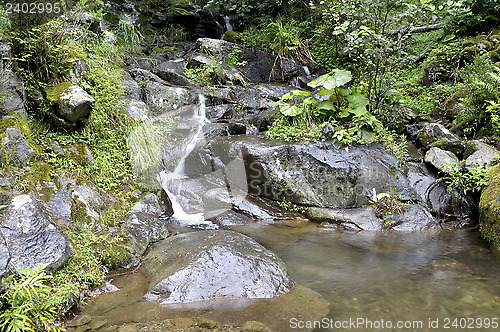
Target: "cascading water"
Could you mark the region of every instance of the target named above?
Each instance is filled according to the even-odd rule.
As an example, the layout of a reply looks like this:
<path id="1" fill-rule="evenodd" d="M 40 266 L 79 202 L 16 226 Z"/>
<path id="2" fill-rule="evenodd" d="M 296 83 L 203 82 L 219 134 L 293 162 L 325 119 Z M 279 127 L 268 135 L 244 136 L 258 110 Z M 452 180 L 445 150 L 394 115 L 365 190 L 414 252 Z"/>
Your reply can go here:
<path id="1" fill-rule="evenodd" d="M 310 70 L 309 70 L 308 66 L 303 66 L 304 71 L 306 75 L 306 76 L 310 76 L 311 74 Z"/>
<path id="2" fill-rule="evenodd" d="M 173 212 L 173 218 L 183 224 L 190 225 L 198 225 L 202 224 L 207 225 L 211 225 L 212 223 L 204 219 L 203 213 L 190 214 L 184 211 L 177 198 L 180 194 L 179 190 L 173 193 L 170 189 L 173 181 L 181 180 L 185 178 L 184 169 L 186 159 L 193 150 L 198 142 L 203 138 L 203 126 L 210 122 L 206 117 L 206 111 L 205 98 L 203 95 L 199 95 L 198 104 L 193 115 L 195 120 L 196 132 L 189 140 L 173 172 L 168 173 L 163 171 L 158 174 L 158 179 L 162 187 L 171 199 Z"/>
<path id="3" fill-rule="evenodd" d="M 226 16 L 223 17 L 225 23 L 226 29 L 226 31 L 233 31 L 233 28 L 230 22 L 230 17 Z"/>

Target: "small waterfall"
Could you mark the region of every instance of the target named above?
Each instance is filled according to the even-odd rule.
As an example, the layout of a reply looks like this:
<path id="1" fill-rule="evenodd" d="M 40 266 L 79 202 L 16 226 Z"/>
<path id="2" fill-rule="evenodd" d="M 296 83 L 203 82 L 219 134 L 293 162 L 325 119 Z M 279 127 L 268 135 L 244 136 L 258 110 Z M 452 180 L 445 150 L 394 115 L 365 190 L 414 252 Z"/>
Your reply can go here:
<path id="1" fill-rule="evenodd" d="M 197 120 L 196 123 L 197 128 L 195 133 L 188 142 L 182 155 L 173 172 L 167 173 L 163 171 L 158 174 L 158 179 L 162 187 L 171 199 L 173 212 L 174 210 L 173 218 L 187 225 L 211 224 L 210 220 L 205 222 L 203 213 L 190 214 L 185 212 L 179 203 L 176 198 L 181 192 L 173 192 L 169 190 L 171 186 L 172 181 L 186 178 L 184 171 L 184 167 L 186 159 L 203 136 L 203 129 L 204 125 L 211 122 L 205 116 L 206 109 L 205 98 L 201 93 L 199 96 L 198 104 L 192 117 Z"/>
<path id="2" fill-rule="evenodd" d="M 233 31 L 233 27 L 230 22 L 230 17 L 228 16 L 224 16 L 223 18 L 225 23 L 226 29 L 226 31 Z"/>
<path id="3" fill-rule="evenodd" d="M 303 69 L 306 75 L 306 76 L 310 76 L 311 74 L 310 70 L 309 70 L 308 66 L 303 66 Z"/>

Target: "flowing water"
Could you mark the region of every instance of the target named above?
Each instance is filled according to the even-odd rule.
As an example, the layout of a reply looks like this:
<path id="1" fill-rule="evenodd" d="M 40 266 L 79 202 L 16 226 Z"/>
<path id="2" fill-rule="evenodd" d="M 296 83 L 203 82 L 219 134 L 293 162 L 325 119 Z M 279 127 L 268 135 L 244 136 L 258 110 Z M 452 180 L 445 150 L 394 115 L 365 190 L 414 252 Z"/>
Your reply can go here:
<path id="1" fill-rule="evenodd" d="M 307 222 L 280 224 L 253 223 L 232 228 L 250 236 L 282 258 L 296 283 L 307 287 L 321 294 L 329 302 L 330 312 L 321 323 L 333 324 L 315 331 L 375 330 L 368 325 L 360 325 L 355 329 L 336 329 L 334 324 L 363 319 L 365 323 L 380 324 L 381 319 L 395 325 L 400 320 L 416 327 L 407 331 L 445 331 L 445 324 L 449 321 L 450 328 L 455 318 L 474 318 L 486 325 L 486 319 L 498 318 L 500 311 L 500 284 L 497 279 L 500 272 L 500 259 L 489 250 L 477 233 L 463 230 L 451 231 L 407 233 L 403 232 L 370 232 L 348 233 Z M 226 324 L 239 325 L 248 320 L 263 321 L 262 312 L 249 310 L 244 304 L 229 301 L 217 303 L 209 308 L 197 308 L 182 306 L 166 308 L 158 307 L 142 299 L 147 287 L 147 278 L 140 271 L 115 278 L 113 283 L 122 289 L 118 292 L 102 295 L 93 300 L 83 311 L 87 315 L 101 319 L 105 318 L 108 326 L 139 322 L 148 323 L 178 316 L 207 317 Z M 265 322 L 276 331 L 290 331 L 296 322 L 273 320 Z M 491 331 L 496 329 L 475 328 L 470 331 Z M 438 323 L 438 329 L 428 328 L 430 324 Z M 383 329 L 394 332 L 402 329 Z M 256 306 L 266 306 L 263 302 Z"/>
<path id="2" fill-rule="evenodd" d="M 500 257 L 492 253 L 476 232 L 464 230 L 448 230 L 415 232 L 375 231 L 347 232 L 302 220 L 291 220 L 274 223 L 251 220 L 248 224 L 232 226 L 235 231 L 248 235 L 276 254 L 286 263 L 290 275 L 297 285 L 304 286 L 320 294 L 329 304 L 329 314 L 319 322 L 308 322 L 318 331 L 374 330 L 401 331 L 398 325 L 406 326 L 405 331 L 446 331 L 451 330 L 492 331 L 500 316 Z M 197 305 L 176 305 L 161 307 L 142 299 L 148 288 L 148 279 L 140 267 L 137 271 L 112 277 L 112 283 L 121 289 L 117 292 L 101 295 L 92 300 L 81 312 L 99 323 L 92 330 L 113 331 L 128 324 L 157 322 L 174 317 L 203 317 L 213 319 L 221 324 L 240 325 L 250 320 L 261 321 L 276 331 L 290 331 L 294 327 L 309 327 L 307 322 L 293 321 L 280 317 L 280 311 L 272 307 L 275 300 L 223 300 Z M 179 193 L 170 191 L 172 181 L 185 179 L 184 168 L 186 158 L 202 138 L 203 128 L 206 123 L 204 100 L 201 96 L 194 115 L 195 125 L 175 169 L 160 174 L 161 184 L 172 199 L 174 211 L 173 219 L 180 222 L 172 224 L 181 232 L 195 230 L 186 226 L 198 224 L 209 226 L 213 224 L 204 220 L 202 213 L 187 214 L 176 200 Z"/>

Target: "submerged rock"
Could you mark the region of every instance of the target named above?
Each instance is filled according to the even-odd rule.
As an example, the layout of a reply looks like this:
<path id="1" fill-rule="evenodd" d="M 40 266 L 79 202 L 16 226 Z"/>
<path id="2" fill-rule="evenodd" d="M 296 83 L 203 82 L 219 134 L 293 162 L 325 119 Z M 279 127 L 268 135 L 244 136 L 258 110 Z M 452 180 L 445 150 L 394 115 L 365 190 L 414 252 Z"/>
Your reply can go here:
<path id="1" fill-rule="evenodd" d="M 4 245 L 8 250 L 9 258 L 7 268 L 8 272 L 14 272 L 23 268 L 34 268 L 41 265 L 46 265 L 46 271 L 53 271 L 63 264 L 70 256 L 73 250 L 66 237 L 56 224 L 49 213 L 45 210 L 44 206 L 30 195 L 20 195 L 14 197 L 2 218 L 0 222 L 0 251 L 2 251 L 2 238 L 3 236 Z"/>
<path id="2" fill-rule="evenodd" d="M 149 291 L 145 294 L 146 299 L 160 304 L 193 302 L 221 298 L 271 298 L 289 292 L 294 285 L 288 275 L 284 263 L 275 255 L 250 238 L 236 232 L 221 230 L 215 231 L 209 230 L 184 234 L 172 237 L 155 244 L 147 256 L 145 265 L 151 280 Z"/>

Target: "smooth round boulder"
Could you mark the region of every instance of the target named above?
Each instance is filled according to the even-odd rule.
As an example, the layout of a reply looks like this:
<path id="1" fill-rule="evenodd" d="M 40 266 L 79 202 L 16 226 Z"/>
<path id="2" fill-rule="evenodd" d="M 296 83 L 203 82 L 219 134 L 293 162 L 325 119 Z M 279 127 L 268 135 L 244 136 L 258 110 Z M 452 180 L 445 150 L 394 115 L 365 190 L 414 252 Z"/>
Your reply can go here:
<path id="1" fill-rule="evenodd" d="M 207 230 L 183 234 L 172 237 L 157 243 L 146 257 L 145 266 L 151 280 L 149 290 L 143 298 L 160 304 L 185 303 L 224 298 L 271 298 L 289 292 L 293 286 L 293 282 L 288 275 L 285 265 L 281 259 L 249 237 L 233 231 L 223 230 Z"/>

